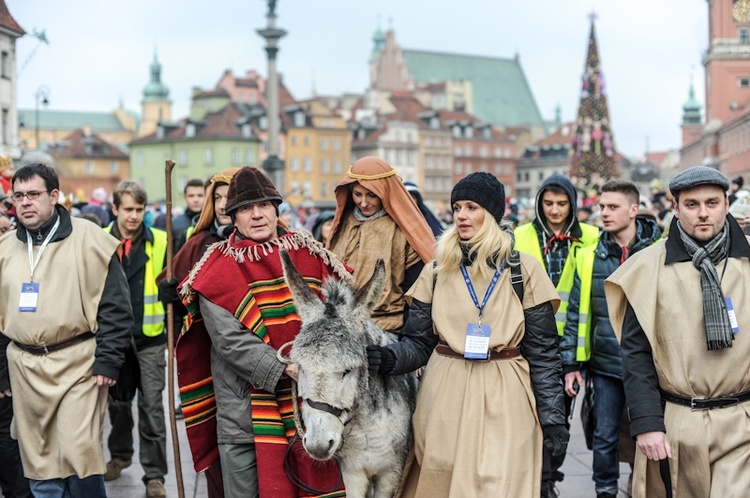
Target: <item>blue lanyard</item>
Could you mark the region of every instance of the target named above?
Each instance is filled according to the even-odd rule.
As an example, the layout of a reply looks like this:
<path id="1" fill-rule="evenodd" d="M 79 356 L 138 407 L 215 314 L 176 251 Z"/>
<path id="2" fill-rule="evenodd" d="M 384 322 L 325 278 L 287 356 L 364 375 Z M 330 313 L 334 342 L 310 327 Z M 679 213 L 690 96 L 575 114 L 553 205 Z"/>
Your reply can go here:
<path id="1" fill-rule="evenodd" d="M 482 304 L 480 305 L 472 282 L 464 265 L 461 263 L 460 267 L 467 287 L 471 297 L 476 307 L 479 311 L 479 322 L 481 325 L 481 320 L 484 308 L 498 281 L 502 270 L 502 267 L 496 271 L 485 294 Z"/>

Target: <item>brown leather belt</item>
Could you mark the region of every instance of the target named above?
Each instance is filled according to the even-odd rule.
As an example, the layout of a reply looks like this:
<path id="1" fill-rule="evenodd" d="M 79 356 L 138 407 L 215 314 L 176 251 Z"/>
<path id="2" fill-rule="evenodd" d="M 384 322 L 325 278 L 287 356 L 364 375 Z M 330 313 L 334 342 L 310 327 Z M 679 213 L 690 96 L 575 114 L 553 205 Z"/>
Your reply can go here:
<path id="1" fill-rule="evenodd" d="M 86 332 L 84 333 L 69 339 L 57 343 L 46 345 L 28 345 L 13 341 L 14 344 L 20 349 L 33 355 L 43 356 L 56 351 L 62 350 L 83 342 L 94 337 L 93 332 Z"/>
<path id="2" fill-rule="evenodd" d="M 468 360 L 471 361 L 482 361 L 499 360 L 513 358 L 520 355 L 520 348 L 516 347 L 509 347 L 498 351 L 490 349 L 489 352 L 489 357 L 485 360 Z M 453 351 L 446 342 L 440 341 L 435 348 L 435 352 L 442 356 L 460 359 L 466 359 L 463 354 Z"/>

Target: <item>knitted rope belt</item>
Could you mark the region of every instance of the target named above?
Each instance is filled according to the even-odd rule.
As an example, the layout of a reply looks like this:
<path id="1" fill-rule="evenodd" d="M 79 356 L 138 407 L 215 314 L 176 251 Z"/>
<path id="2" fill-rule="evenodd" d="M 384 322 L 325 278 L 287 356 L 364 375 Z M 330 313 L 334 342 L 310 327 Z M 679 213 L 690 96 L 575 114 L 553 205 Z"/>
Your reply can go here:
<path id="1" fill-rule="evenodd" d="M 13 341 L 14 344 L 20 349 L 31 354 L 39 356 L 44 356 L 56 351 L 62 350 L 85 341 L 94 337 L 93 332 L 86 332 L 74 337 L 57 343 L 46 345 L 28 345 Z"/>
<path id="2" fill-rule="evenodd" d="M 661 398 L 665 401 L 689 407 L 694 411 L 701 410 L 710 410 L 716 408 L 724 408 L 730 406 L 736 405 L 745 401 L 750 400 L 750 390 L 737 394 L 715 398 L 692 398 L 679 395 L 660 390 Z"/>

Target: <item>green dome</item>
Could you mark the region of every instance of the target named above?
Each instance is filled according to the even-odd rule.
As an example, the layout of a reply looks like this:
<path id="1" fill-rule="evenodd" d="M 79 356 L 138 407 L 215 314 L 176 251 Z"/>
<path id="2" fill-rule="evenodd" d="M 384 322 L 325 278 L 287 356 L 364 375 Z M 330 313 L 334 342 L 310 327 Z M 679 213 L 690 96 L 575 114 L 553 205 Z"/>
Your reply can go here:
<path id="1" fill-rule="evenodd" d="M 385 36 L 380 28 L 378 27 L 375 32 L 372 39 L 373 43 L 373 49 L 371 55 L 371 60 L 375 60 L 379 55 L 385 43 Z"/>
<path id="2" fill-rule="evenodd" d="M 151 80 L 144 88 L 143 93 L 143 101 L 164 101 L 168 99 L 169 93 L 169 88 L 160 81 L 161 65 L 158 61 L 155 52 L 153 61 L 150 66 Z"/>
<path id="3" fill-rule="evenodd" d="M 688 124 L 696 124 L 701 122 L 701 103 L 695 98 L 695 94 L 693 85 L 691 82 L 689 93 L 689 98 L 683 106 L 683 123 Z"/>

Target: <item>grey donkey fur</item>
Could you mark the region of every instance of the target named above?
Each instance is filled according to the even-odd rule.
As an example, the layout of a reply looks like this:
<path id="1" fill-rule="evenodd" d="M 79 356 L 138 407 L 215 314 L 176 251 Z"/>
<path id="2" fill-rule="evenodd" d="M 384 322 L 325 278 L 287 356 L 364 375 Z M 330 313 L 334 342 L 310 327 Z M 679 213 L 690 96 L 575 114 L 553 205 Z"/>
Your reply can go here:
<path id="1" fill-rule="evenodd" d="M 396 337 L 382 330 L 371 321 L 370 317 L 384 288 L 385 278 L 384 263 L 380 260 L 370 281 L 356 295 L 350 283 L 328 278 L 322 288 L 323 302 L 316 296 L 304 281 L 284 250 L 280 252 L 287 283 L 293 294 L 298 313 L 302 320 L 302 327 L 292 346 L 290 359 L 299 365 L 298 395 L 303 399 L 301 409 L 306 431 L 303 441 L 305 449 L 312 458 L 323 461 L 335 458 L 339 460 L 348 497 L 392 497 L 396 492 L 413 440 L 411 420 L 416 401 L 417 381 L 415 374 L 374 377 L 369 375 L 366 348 L 368 344 L 385 345 L 396 341 Z"/>

